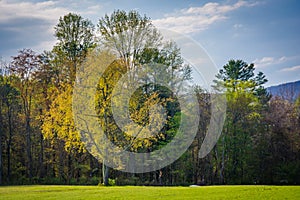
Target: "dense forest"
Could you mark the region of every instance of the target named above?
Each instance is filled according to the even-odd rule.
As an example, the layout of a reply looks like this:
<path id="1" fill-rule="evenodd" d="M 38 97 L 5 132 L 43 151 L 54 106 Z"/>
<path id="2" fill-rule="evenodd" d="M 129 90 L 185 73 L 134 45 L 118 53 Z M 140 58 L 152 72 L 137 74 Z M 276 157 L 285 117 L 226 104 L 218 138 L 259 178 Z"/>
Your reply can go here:
<path id="1" fill-rule="evenodd" d="M 213 88 L 226 96 L 227 103 L 226 118 L 221 136 L 211 152 L 203 158 L 198 155 L 211 118 L 211 99 L 212 91 L 193 85 L 201 113 L 196 136 L 187 151 L 175 162 L 159 170 L 145 173 L 128 173 L 108 167 L 88 152 L 75 125 L 72 110 L 72 97 L 77 72 L 88 62 L 97 62 L 105 56 L 115 58 L 109 70 L 105 71 L 97 86 L 95 98 L 95 108 L 99 124 L 105 128 L 105 135 L 119 147 L 127 147 L 130 152 L 148 152 L 161 148 L 172 140 L 178 128 L 178 123 L 183 117 L 176 97 L 166 88 L 151 84 L 143 79 L 144 86 L 136 91 L 130 100 L 130 116 L 136 124 L 145 125 L 149 119 L 149 108 L 158 102 L 166 108 L 167 122 L 157 135 L 132 141 L 133 136 L 120 130 L 113 119 L 112 109 L 109 105 L 115 84 L 127 70 L 134 68 L 142 68 L 145 64 L 158 63 L 161 68 L 156 68 L 146 72 L 168 74 L 166 84 L 177 89 L 183 80 L 191 81 L 191 67 L 185 64 L 179 49 L 174 42 L 164 42 L 159 32 L 152 24 L 150 19 L 134 11 L 127 12 L 118 10 L 101 18 L 95 27 L 91 21 L 73 13 L 60 17 L 58 23 L 54 28 L 57 41 L 52 50 L 39 53 L 29 49 L 23 49 L 8 62 L 1 62 L 0 78 L 0 185 L 31 184 L 136 185 L 245 184 L 300 184 L 300 96 L 294 101 L 290 101 L 280 96 L 270 96 L 264 85 L 268 80 L 263 73 L 255 71 L 255 66 L 240 60 L 229 60 L 217 74 Z M 158 115 L 155 120 L 161 120 Z M 227 89 L 220 91 L 220 87 Z"/>

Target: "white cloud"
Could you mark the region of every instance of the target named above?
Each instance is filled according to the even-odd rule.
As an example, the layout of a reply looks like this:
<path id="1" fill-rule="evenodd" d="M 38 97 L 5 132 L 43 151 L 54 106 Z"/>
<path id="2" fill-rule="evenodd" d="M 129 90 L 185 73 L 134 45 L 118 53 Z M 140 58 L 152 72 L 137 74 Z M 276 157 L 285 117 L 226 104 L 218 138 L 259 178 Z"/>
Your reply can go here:
<path id="1" fill-rule="evenodd" d="M 252 62 L 255 64 L 256 68 L 262 68 L 267 66 L 279 64 L 284 62 L 290 59 L 284 56 L 283 56 L 279 58 L 271 57 L 264 57 L 260 59 L 256 59 Z"/>
<path id="2" fill-rule="evenodd" d="M 180 10 L 180 11 L 173 14 L 165 14 L 166 17 L 161 19 L 153 20 L 153 22 L 156 26 L 160 28 L 164 28 L 174 30 L 183 33 L 190 33 L 199 32 L 207 29 L 211 25 L 217 22 L 227 19 L 227 14 L 242 7 L 248 7 L 255 6 L 259 3 L 251 3 L 247 1 L 240 0 L 234 4 L 226 4 L 222 5 L 222 4 L 214 2 L 207 3 L 200 7 L 192 7 L 185 9 Z"/>
<path id="3" fill-rule="evenodd" d="M 286 72 L 292 72 L 300 70 L 300 65 L 295 66 L 286 68 L 284 68 L 281 70 L 279 71 Z"/>
<path id="4" fill-rule="evenodd" d="M 234 24 L 233 28 L 234 27 L 236 29 L 243 28 L 243 25 L 241 24 Z"/>
<path id="5" fill-rule="evenodd" d="M 50 45 L 55 43 L 55 39 L 53 35 L 54 31 L 53 27 L 57 24 L 59 17 L 64 15 L 72 11 L 68 9 L 59 4 L 60 2 L 51 0 L 42 2 L 16 1 L 0 0 L 0 26 L 1 34 L 0 43 L 4 44 L 4 46 L 0 47 L 0 54 L 7 57 L 16 53 L 20 49 L 27 48 L 31 48 L 40 52 L 44 50 L 51 50 L 52 46 Z"/>
<path id="6" fill-rule="evenodd" d="M 22 19 L 26 18 L 35 19 L 40 19 L 52 22 L 53 23 L 57 21 L 59 16 L 63 15 L 69 12 L 69 10 L 65 8 L 57 6 L 58 2 L 54 1 L 36 2 L 38 3 L 28 2 L 8 2 L 7 0 L 4 0 L 0 1 L 0 22 L 5 22 L 13 20 L 22 18 Z"/>
<path id="7" fill-rule="evenodd" d="M 84 1 L 68 0 L 61 1 L 55 0 L 48 0 L 41 2 L 35 2 L 31 0 L 0 0 L 0 55 L 8 58 L 19 50 L 17 49 L 30 48 L 40 52 L 44 50 L 51 50 L 56 41 L 54 34 L 54 27 L 58 22 L 60 16 L 64 16 L 70 12 L 74 12 L 79 14 L 86 18 L 99 13 L 102 8 L 103 7 L 93 0 L 82 0 Z"/>

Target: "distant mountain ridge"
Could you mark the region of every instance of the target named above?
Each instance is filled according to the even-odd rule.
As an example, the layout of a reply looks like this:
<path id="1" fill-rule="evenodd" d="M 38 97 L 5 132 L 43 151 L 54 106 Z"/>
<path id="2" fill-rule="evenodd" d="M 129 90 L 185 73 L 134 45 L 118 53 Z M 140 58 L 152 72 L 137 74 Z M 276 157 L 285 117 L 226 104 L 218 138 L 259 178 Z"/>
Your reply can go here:
<path id="1" fill-rule="evenodd" d="M 297 82 L 291 82 L 282 84 L 275 86 L 268 87 L 267 90 L 273 96 L 278 96 L 288 100 L 294 101 L 299 97 L 300 93 L 300 81 L 295 81 Z"/>

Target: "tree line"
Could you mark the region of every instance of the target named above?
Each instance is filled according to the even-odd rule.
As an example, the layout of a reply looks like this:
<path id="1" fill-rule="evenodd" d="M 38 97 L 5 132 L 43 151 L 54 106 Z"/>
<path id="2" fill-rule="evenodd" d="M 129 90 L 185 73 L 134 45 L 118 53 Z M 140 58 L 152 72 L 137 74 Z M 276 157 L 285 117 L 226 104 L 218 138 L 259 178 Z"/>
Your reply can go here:
<path id="1" fill-rule="evenodd" d="M 226 118 L 221 136 L 212 151 L 204 158 L 199 157 L 200 148 L 210 123 L 212 98 L 212 93 L 196 85 L 187 86 L 181 83 L 185 81 L 192 83 L 192 71 L 190 66 L 185 64 L 176 43 L 169 41 L 164 41 L 162 36 L 147 16 L 142 16 L 137 12 L 116 10 L 111 14 L 100 18 L 96 29 L 91 21 L 77 14 L 71 13 L 59 18 L 58 24 L 54 27 L 57 43 L 51 50 L 38 53 L 30 49 L 23 49 L 8 63 L 1 63 L 0 90 L 0 185 L 19 184 L 58 184 L 151 185 L 228 184 L 299 184 L 300 176 L 300 98 L 293 102 L 276 96 L 271 97 L 263 86 L 268 80 L 262 72 L 255 73 L 255 66 L 240 60 L 229 60 L 217 74 L 213 87 L 215 91 L 225 95 L 227 102 Z M 73 118 L 72 97 L 77 74 L 80 70 L 87 74 L 94 72 L 84 71 L 87 64 L 97 65 L 103 63 L 106 57 L 114 60 L 103 73 L 96 86 L 95 107 L 98 122 L 104 129 L 104 134 L 115 144 L 132 152 L 149 152 L 162 148 L 174 138 L 177 133 L 180 122 L 185 116 L 174 93 L 179 88 L 192 89 L 197 95 L 200 118 L 196 135 L 190 147 L 178 160 L 160 170 L 139 174 L 127 173 L 107 167 L 104 159 L 98 160 L 89 152 L 81 139 Z M 138 131 L 135 125 L 128 124 L 125 131 L 120 129 L 113 118 L 113 110 L 110 104 L 113 98 L 113 89 L 124 74 L 143 85 L 134 92 L 129 101 L 130 118 L 138 125 L 145 126 L 151 120 L 154 124 L 163 120 L 162 116 L 148 114 L 153 105 L 160 104 L 165 108 L 167 117 L 164 127 L 155 134 L 148 137 L 137 137 Z M 164 83 L 174 90 L 151 83 L 157 74 L 164 74 Z M 138 74 L 126 73 L 130 71 L 147 73 L 140 78 Z M 149 134 L 145 130 L 142 134 Z"/>

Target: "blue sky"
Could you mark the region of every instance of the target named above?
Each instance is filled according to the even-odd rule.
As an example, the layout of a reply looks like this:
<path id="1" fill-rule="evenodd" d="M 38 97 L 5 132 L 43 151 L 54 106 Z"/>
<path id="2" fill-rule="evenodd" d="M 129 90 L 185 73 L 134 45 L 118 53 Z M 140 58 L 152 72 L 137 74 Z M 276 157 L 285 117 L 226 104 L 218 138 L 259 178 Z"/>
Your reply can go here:
<path id="1" fill-rule="evenodd" d="M 128 0 L 106 1 L 86 0 L 78 1 L 74 0 L 52 1 L 28 0 L 24 1 L 14 0 L 0 0 L 0 56 L 5 60 L 9 60 L 11 56 L 16 55 L 18 50 L 25 48 L 31 48 L 38 52 L 51 49 L 55 42 L 53 35 L 53 28 L 59 17 L 70 12 L 75 12 L 91 20 L 95 24 L 104 14 L 109 13 L 116 9 L 130 10 L 135 9 L 151 18 L 158 28 L 165 28 L 177 31 L 190 37 L 202 45 L 219 69 L 230 59 L 241 59 L 249 63 L 255 63 L 256 71 L 263 71 L 269 80 L 268 86 L 286 82 L 300 80 L 300 1 L 294 0 L 252 0 L 192 1 L 172 0 L 174 1 L 160 0 L 147 1 L 141 0 Z"/>

